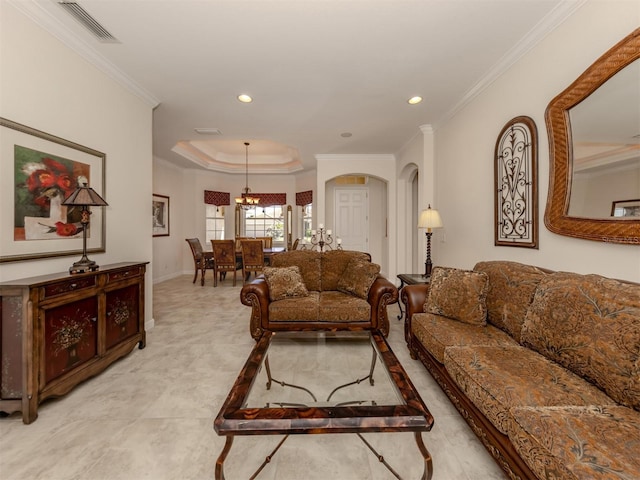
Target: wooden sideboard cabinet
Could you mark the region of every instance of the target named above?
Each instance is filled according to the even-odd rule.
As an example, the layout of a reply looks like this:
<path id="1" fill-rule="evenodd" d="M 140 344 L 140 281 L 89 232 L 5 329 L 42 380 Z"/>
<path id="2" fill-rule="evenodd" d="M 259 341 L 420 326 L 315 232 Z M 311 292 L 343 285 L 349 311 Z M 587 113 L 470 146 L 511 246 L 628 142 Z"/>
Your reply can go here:
<path id="1" fill-rule="evenodd" d="M 100 271 L 74 275 L 66 273 L 45 275 L 0 283 L 0 411 L 7 413 L 21 411 L 24 423 L 29 424 L 37 418 L 38 405 L 47 398 L 64 395 L 79 383 L 99 373 L 116 360 L 130 352 L 137 344 L 140 349 L 145 348 L 144 301 L 146 263 L 129 262 L 103 266 Z"/>

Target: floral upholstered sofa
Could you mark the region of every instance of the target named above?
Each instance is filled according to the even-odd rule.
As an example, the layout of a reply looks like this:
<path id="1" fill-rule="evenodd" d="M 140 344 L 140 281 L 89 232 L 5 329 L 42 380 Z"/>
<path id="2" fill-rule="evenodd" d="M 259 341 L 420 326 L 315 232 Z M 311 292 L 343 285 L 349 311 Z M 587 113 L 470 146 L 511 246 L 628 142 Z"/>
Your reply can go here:
<path id="1" fill-rule="evenodd" d="M 254 339 L 259 339 L 263 331 L 302 330 L 357 330 L 376 329 L 388 336 L 389 329 L 387 306 L 398 301 L 398 291 L 395 285 L 379 274 L 380 266 L 372 262 L 369 253 L 340 250 L 321 252 L 306 250 L 295 250 L 274 255 L 271 259 L 271 266 L 264 269 L 264 274 L 242 287 L 240 298 L 242 303 L 251 307 L 250 332 Z"/>
<path id="2" fill-rule="evenodd" d="M 640 479 L 640 285 L 599 276 L 551 271 L 513 262 L 490 261 L 477 263 L 473 271 L 434 268 L 430 286 L 416 285 L 404 287 L 401 297 L 407 308 L 406 337 L 411 354 L 422 361 L 490 452 L 511 478 L 566 479 Z"/>

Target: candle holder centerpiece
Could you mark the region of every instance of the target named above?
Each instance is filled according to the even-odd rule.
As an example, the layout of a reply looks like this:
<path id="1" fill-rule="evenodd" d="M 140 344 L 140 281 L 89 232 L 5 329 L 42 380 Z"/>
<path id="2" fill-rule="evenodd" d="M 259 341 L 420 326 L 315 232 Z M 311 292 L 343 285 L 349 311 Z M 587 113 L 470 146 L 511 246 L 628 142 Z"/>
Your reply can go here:
<path id="1" fill-rule="evenodd" d="M 325 247 L 328 250 L 333 250 L 332 244 L 334 243 L 334 238 L 330 229 L 325 230 L 323 223 L 318 225 L 318 230 L 311 230 L 312 235 L 310 240 L 311 244 L 311 249 L 318 248 L 320 252 L 325 251 Z M 336 250 L 342 250 L 340 238 L 336 238 Z"/>

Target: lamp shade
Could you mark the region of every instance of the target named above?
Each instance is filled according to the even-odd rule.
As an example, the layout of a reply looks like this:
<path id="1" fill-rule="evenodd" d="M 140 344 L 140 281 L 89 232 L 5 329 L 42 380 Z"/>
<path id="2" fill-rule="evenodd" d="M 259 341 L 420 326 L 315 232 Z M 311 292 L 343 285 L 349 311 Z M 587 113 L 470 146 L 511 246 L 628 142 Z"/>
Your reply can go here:
<path id="1" fill-rule="evenodd" d="M 91 188 L 85 185 L 79 186 L 71 195 L 62 202 L 62 205 L 87 206 L 108 206 L 107 202 Z"/>
<path id="2" fill-rule="evenodd" d="M 443 225 L 439 212 L 437 210 L 433 209 L 429 206 L 429 207 L 421 212 L 418 223 L 418 228 L 425 228 L 430 229 L 437 228 L 441 228 Z"/>

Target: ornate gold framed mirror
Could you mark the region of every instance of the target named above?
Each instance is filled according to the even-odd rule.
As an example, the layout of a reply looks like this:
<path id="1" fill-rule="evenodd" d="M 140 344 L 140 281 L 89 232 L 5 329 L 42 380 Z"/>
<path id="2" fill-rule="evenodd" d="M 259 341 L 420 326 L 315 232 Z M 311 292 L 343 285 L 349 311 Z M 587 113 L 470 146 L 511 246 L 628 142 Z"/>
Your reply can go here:
<path id="1" fill-rule="evenodd" d="M 611 204 L 617 200 L 625 200 L 625 191 L 638 192 L 640 185 L 640 27 L 604 54 L 567 88 L 550 102 L 545 113 L 550 145 L 550 162 L 549 189 L 544 221 L 548 229 L 557 234 L 597 241 L 640 245 L 640 217 L 633 216 L 617 217 L 611 216 Z M 640 198 L 633 195 L 627 198 Z"/>

